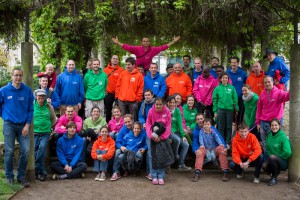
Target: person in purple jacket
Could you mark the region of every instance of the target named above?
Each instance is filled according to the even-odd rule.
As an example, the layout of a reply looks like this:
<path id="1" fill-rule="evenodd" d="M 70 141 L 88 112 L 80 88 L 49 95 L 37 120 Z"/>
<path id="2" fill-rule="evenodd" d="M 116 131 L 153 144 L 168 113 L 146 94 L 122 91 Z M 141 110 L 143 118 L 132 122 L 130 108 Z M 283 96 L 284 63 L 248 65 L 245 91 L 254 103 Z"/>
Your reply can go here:
<path id="1" fill-rule="evenodd" d="M 146 70 L 148 70 L 154 56 L 161 52 L 165 50 L 175 43 L 180 39 L 180 36 L 174 37 L 172 42 L 165 44 L 161 46 L 153 46 L 153 48 L 150 44 L 150 41 L 148 37 L 144 37 L 141 42 L 142 42 L 140 46 L 134 46 L 127 44 L 120 43 L 116 35 L 116 37 L 111 40 L 116 44 L 120 46 L 125 50 L 131 53 L 136 55 L 136 66 L 143 65 L 146 72 Z"/>

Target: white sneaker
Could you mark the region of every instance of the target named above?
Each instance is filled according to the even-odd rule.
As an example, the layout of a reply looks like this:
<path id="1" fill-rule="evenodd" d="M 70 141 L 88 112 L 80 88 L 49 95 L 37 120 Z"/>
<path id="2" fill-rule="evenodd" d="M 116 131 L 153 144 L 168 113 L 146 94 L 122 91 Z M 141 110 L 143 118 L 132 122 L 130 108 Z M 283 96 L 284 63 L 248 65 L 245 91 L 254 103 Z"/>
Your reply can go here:
<path id="1" fill-rule="evenodd" d="M 260 183 L 260 178 L 258 178 L 254 177 L 253 183 L 257 183 L 256 184 Z"/>
<path id="2" fill-rule="evenodd" d="M 95 178 L 95 181 L 99 181 L 100 179 L 101 173 L 99 172 Z"/>
<path id="3" fill-rule="evenodd" d="M 101 182 L 106 180 L 106 177 L 104 172 L 102 172 L 100 176 L 99 181 L 101 181 Z"/>
<path id="4" fill-rule="evenodd" d="M 237 179 L 243 179 L 244 178 L 243 173 L 241 174 L 237 174 Z"/>

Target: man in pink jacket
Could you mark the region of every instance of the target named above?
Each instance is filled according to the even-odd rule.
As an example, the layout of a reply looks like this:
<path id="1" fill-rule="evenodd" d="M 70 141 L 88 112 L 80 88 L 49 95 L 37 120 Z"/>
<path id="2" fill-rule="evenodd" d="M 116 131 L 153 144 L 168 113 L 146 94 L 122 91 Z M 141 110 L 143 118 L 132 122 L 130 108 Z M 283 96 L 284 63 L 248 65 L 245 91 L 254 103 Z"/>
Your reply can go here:
<path id="1" fill-rule="evenodd" d="M 257 128 L 261 135 L 261 139 L 263 144 L 263 148 L 265 149 L 266 136 L 270 131 L 270 121 L 275 118 L 281 120 L 283 119 L 284 111 L 284 103 L 288 101 L 290 97 L 289 92 L 284 91 L 279 89 L 276 87 L 274 87 L 274 82 L 272 77 L 270 76 L 265 76 L 264 79 L 264 84 L 265 88 L 261 94 L 259 98 L 257 106 L 256 119 Z"/>
<path id="2" fill-rule="evenodd" d="M 210 73 L 210 67 L 205 67 L 202 72 L 202 73 L 196 80 L 194 84 L 193 91 L 194 96 L 197 100 L 197 102 L 196 106 L 199 113 L 203 113 L 206 112 L 206 117 L 210 118 L 212 121 L 214 116 L 213 114 L 212 105 L 212 94 L 214 89 L 218 86 L 219 82 L 219 80 L 214 78 Z"/>
<path id="3" fill-rule="evenodd" d="M 76 133 L 79 133 L 81 131 L 82 127 L 82 118 L 77 115 L 75 111 L 73 106 L 67 106 L 66 109 L 65 114 L 63 115 L 59 118 L 55 127 L 55 132 L 61 136 L 67 131 L 66 126 L 68 122 L 73 121 L 75 122 L 77 126 Z"/>
<path id="4" fill-rule="evenodd" d="M 146 37 L 142 38 L 142 41 L 141 46 L 134 46 L 126 44 L 119 42 L 117 37 L 112 39 L 114 43 L 120 46 L 125 50 L 131 53 L 136 55 L 136 66 L 140 66 L 140 65 L 144 66 L 144 71 L 148 70 L 154 56 L 155 56 L 162 51 L 166 50 L 168 48 L 175 43 L 180 39 L 180 36 L 176 36 L 178 37 L 174 37 L 173 41 L 167 44 L 160 46 L 152 46 L 151 47 L 149 38 Z"/>

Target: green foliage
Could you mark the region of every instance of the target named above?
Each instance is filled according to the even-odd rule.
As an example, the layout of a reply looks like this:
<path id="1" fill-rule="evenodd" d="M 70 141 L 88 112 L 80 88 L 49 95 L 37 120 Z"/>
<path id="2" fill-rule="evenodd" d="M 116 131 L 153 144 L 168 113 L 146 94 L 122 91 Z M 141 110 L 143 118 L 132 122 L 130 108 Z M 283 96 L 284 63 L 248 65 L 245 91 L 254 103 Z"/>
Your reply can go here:
<path id="1" fill-rule="evenodd" d="M 6 85 L 7 85 L 7 84 L 11 79 L 11 73 L 6 70 L 8 69 L 1 67 L 0 68 L 0 88 Z M 1 131 L 0 133 L 1 135 Z"/>

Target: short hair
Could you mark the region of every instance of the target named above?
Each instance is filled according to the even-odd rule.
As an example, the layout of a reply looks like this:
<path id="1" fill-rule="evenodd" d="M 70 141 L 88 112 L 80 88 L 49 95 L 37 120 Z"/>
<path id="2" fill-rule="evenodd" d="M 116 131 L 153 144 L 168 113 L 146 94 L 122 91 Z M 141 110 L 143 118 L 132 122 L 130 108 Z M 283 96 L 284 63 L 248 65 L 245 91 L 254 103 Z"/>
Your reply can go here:
<path id="1" fill-rule="evenodd" d="M 40 82 L 42 78 L 46 78 L 48 81 L 48 78 L 46 74 L 41 75 L 39 78 L 39 80 Z"/>
<path id="2" fill-rule="evenodd" d="M 144 66 L 140 64 L 139 66 L 138 64 L 138 68 L 143 68 L 144 70 Z"/>
<path id="3" fill-rule="evenodd" d="M 222 72 L 221 76 L 220 74 L 220 78 L 221 80 L 223 76 L 227 76 L 229 79 L 229 75 L 225 72 Z"/>
<path id="4" fill-rule="evenodd" d="M 211 125 L 212 121 L 210 118 L 205 118 L 203 122 L 206 123 L 204 122 L 209 122 Z"/>
<path id="5" fill-rule="evenodd" d="M 247 84 L 244 84 L 243 87 L 245 87 L 250 90 L 251 90 L 251 86 Z"/>
<path id="6" fill-rule="evenodd" d="M 97 58 L 92 58 L 91 61 L 91 65 L 94 61 L 98 61 L 100 64 L 100 60 Z"/>
<path id="7" fill-rule="evenodd" d="M 196 58 L 193 59 L 196 60 L 200 60 L 202 63 L 202 59 L 200 57 L 196 57 Z"/>
<path id="8" fill-rule="evenodd" d="M 87 66 L 91 66 L 92 64 L 92 59 L 89 59 L 86 64 Z"/>
<path id="9" fill-rule="evenodd" d="M 169 96 L 168 97 L 166 100 L 166 103 L 168 103 L 172 101 L 174 99 L 175 101 L 175 96 L 173 95 Z"/>
<path id="10" fill-rule="evenodd" d="M 150 65 L 150 66 L 153 65 L 155 65 L 158 69 L 158 67 L 157 63 L 152 62 Z"/>
<path id="11" fill-rule="evenodd" d="M 138 125 L 140 128 L 141 129 L 142 129 L 142 125 L 141 122 L 137 121 L 133 123 L 133 127 L 134 125 Z"/>
<path id="12" fill-rule="evenodd" d="M 189 59 L 190 60 L 191 60 L 191 56 L 186 54 L 186 55 L 183 56 L 183 58 L 188 57 Z"/>
<path id="13" fill-rule="evenodd" d="M 106 128 L 109 133 L 109 129 L 107 125 L 105 125 L 103 126 L 99 129 L 99 132 L 101 132 L 103 128 L 104 129 L 105 127 L 105 130 Z"/>
<path id="14" fill-rule="evenodd" d="M 240 60 L 237 56 L 233 56 L 230 58 L 230 62 L 232 59 L 236 59 L 239 64 Z"/>
<path id="15" fill-rule="evenodd" d="M 23 75 L 23 70 L 22 69 L 18 67 L 14 67 L 11 73 L 13 75 L 14 75 L 14 71 L 21 71 Z"/>
<path id="16" fill-rule="evenodd" d="M 218 65 L 217 64 L 216 69 L 221 68 L 219 69 L 225 70 L 224 66 L 220 65 Z"/>
<path id="17" fill-rule="evenodd" d="M 123 118 L 126 119 L 124 118 L 129 118 L 133 121 L 134 118 L 133 117 L 131 114 L 125 114 Z"/>
<path id="18" fill-rule="evenodd" d="M 136 61 L 133 57 L 129 57 L 124 61 L 127 62 L 128 62 L 132 64 L 133 65 L 137 64 L 136 63 Z"/>
<path id="19" fill-rule="evenodd" d="M 75 122 L 73 121 L 71 121 L 67 123 L 66 128 L 68 129 L 69 128 L 73 128 L 77 129 L 77 126 Z"/>
<path id="20" fill-rule="evenodd" d="M 272 77 L 269 75 L 265 75 L 263 80 L 265 81 L 265 79 L 270 78 L 271 78 L 271 79 L 274 83 L 273 77 Z"/>
<path id="21" fill-rule="evenodd" d="M 281 125 L 280 121 L 276 118 L 274 118 L 270 121 L 270 125 L 272 122 L 276 122 L 280 127 Z"/>
<path id="22" fill-rule="evenodd" d="M 48 63 L 45 68 L 53 68 L 54 70 L 54 65 L 50 63 Z"/>
<path id="23" fill-rule="evenodd" d="M 155 102 L 160 101 L 164 104 L 164 99 L 161 97 L 156 97 L 154 103 L 157 103 Z"/>
<path id="24" fill-rule="evenodd" d="M 196 104 L 196 99 L 194 95 L 193 94 L 189 94 L 186 99 L 187 102 L 189 98 L 193 98 L 194 100 L 193 108 Z"/>
<path id="25" fill-rule="evenodd" d="M 120 107 L 116 105 L 112 108 L 112 110 L 117 109 L 120 111 L 121 111 Z"/>
<path id="26" fill-rule="evenodd" d="M 203 69 L 203 71 L 206 70 L 210 71 L 211 67 L 209 66 L 204 66 Z"/>
<path id="27" fill-rule="evenodd" d="M 244 122 L 240 123 L 238 126 L 238 130 L 249 129 L 248 125 Z"/>
<path id="28" fill-rule="evenodd" d="M 212 57 L 211 60 L 216 59 L 218 60 L 219 63 L 219 58 L 215 57 Z"/>
<path id="29" fill-rule="evenodd" d="M 67 108 L 73 108 L 73 111 L 74 109 L 75 111 L 74 106 L 70 105 L 67 105 L 66 108 L 67 111 Z"/>
<path id="30" fill-rule="evenodd" d="M 198 115 L 199 117 L 200 115 L 204 117 L 204 113 L 197 113 L 196 115 L 196 119 Z"/>
<path id="31" fill-rule="evenodd" d="M 147 89 L 144 91 L 144 95 L 146 92 L 150 92 L 153 96 L 154 95 L 153 91 L 151 89 Z"/>

